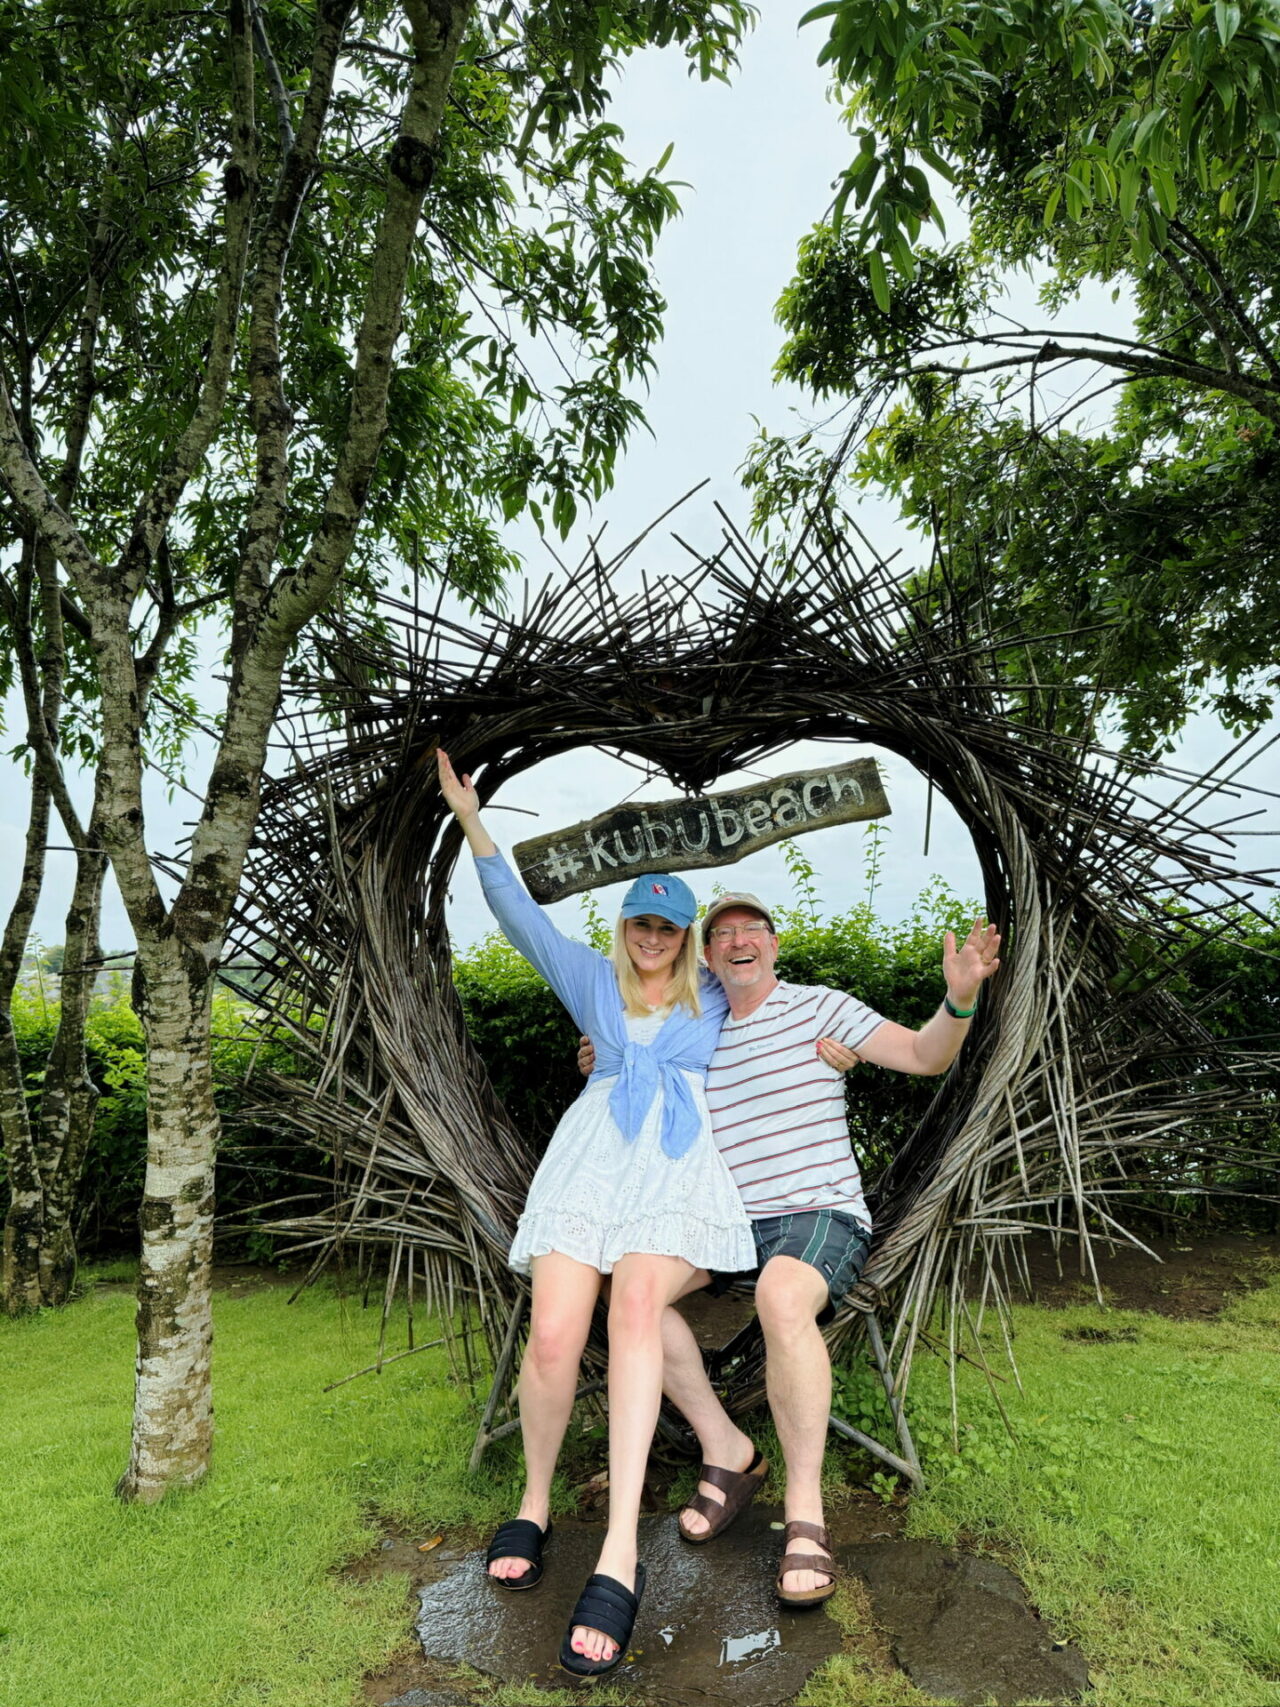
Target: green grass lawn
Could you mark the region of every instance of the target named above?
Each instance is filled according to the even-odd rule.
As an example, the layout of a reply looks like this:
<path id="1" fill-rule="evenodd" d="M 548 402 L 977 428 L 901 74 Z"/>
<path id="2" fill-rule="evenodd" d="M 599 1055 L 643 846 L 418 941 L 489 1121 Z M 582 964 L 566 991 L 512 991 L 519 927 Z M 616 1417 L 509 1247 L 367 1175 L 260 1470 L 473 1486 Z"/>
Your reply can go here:
<path id="1" fill-rule="evenodd" d="M 376 1319 L 319 1288 L 287 1307 L 283 1288 L 216 1300 L 215 1387 L 218 1431 L 214 1472 L 200 1488 L 153 1508 L 121 1508 L 110 1490 L 125 1461 L 132 1385 L 132 1300 L 123 1290 L 96 1290 L 65 1311 L 0 1326 L 0 1702 L 5 1707 L 249 1707 L 352 1707 L 362 1679 L 406 1640 L 410 1619 L 401 1578 L 354 1584 L 336 1568 L 376 1543 L 378 1514 L 419 1531 L 486 1526 L 508 1509 L 514 1454 L 497 1452 L 476 1479 L 464 1471 L 476 1418 L 466 1389 L 452 1382 L 444 1351 L 430 1351 L 326 1395 L 322 1386 L 370 1360 Z M 1010 1443 L 974 1370 L 962 1371 L 962 1454 L 950 1454 L 945 1372 L 925 1359 L 911 1393 L 932 1486 L 911 1508 L 910 1533 L 991 1546 L 1021 1574 L 1035 1602 L 1087 1653 L 1100 1707 L 1261 1707 L 1280 1698 L 1280 1279 L 1208 1322 L 1182 1323 L 1128 1312 L 1017 1310 L 1017 1346 L 1024 1391 L 1002 1390 L 1019 1440 Z M 838 1661 L 805 1694 L 816 1707 L 859 1707 L 924 1699 L 850 1661 Z"/>
<path id="2" fill-rule="evenodd" d="M 474 1423 L 466 1389 L 452 1383 L 444 1351 L 430 1351 L 326 1395 L 323 1386 L 371 1360 L 377 1319 L 317 1287 L 288 1307 L 284 1288 L 273 1287 L 241 1297 L 217 1295 L 215 1357 L 216 1446 L 213 1473 L 199 1488 L 152 1508 L 122 1508 L 111 1495 L 126 1458 L 132 1391 L 133 1302 L 124 1290 L 92 1293 L 64 1312 L 0 1324 L 0 1463 L 5 1495 L 0 1511 L 0 1703 L 88 1707 L 349 1707 L 363 1673 L 380 1665 L 408 1632 L 402 1580 L 354 1585 L 334 1568 L 376 1544 L 375 1510 L 411 1525 L 486 1522 L 504 1508 L 510 1490 L 492 1474 L 466 1479 L 464 1469 Z"/>
<path id="3" fill-rule="evenodd" d="M 1005 1380 L 1000 1393 L 1018 1439 L 1010 1441 L 979 1370 L 960 1369 L 961 1452 L 952 1454 L 945 1369 L 926 1358 L 912 1379 L 912 1410 L 930 1478 L 929 1492 L 912 1502 L 907 1534 L 990 1548 L 1022 1577 L 1032 1600 L 1088 1657 L 1097 1703 L 1113 1707 L 1263 1707 L 1280 1703 L 1280 1277 L 1208 1321 L 1181 1322 L 1149 1314 L 1081 1306 L 1067 1310 L 1015 1309 L 1015 1348 L 1024 1391 Z M 884 1698 L 879 1681 L 837 1664 L 828 1683 L 811 1691 L 814 1707 L 870 1707 Z M 987 1352 L 993 1371 L 1009 1374 L 998 1336 L 991 1335 Z"/>

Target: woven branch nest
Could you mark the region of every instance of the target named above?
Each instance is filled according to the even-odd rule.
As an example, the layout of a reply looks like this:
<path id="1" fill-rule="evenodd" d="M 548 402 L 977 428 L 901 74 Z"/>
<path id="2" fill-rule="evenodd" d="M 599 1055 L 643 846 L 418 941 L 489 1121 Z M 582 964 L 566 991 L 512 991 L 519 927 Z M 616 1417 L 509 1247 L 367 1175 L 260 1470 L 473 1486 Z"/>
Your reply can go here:
<path id="1" fill-rule="evenodd" d="M 461 839 L 435 784 L 433 753 L 442 742 L 487 799 L 504 781 L 550 755 L 587 746 L 613 749 L 693 793 L 802 739 L 876 743 L 906 758 L 947 798 L 969 830 L 981 865 L 987 912 L 1005 934 L 1004 960 L 963 1051 L 907 1143 L 869 1190 L 877 1231 L 858 1304 L 888 1303 L 895 1314 L 890 1357 L 904 1386 L 919 1338 L 986 1359 L 978 1330 L 988 1307 L 1001 1321 L 1027 1233 L 1044 1228 L 1076 1241 L 1083 1275 L 1092 1274 L 1094 1240 L 1126 1238 L 1119 1217 L 1124 1198 L 1156 1187 L 1204 1190 L 1211 1165 L 1269 1172 L 1274 1158 L 1249 1146 L 1250 1120 L 1275 1116 L 1268 1080 L 1278 1059 L 1224 1048 L 1168 991 L 1167 955 L 1147 977 L 1134 973 L 1133 941 L 1171 939 L 1168 895 L 1187 896 L 1192 928 L 1215 935 L 1220 910 L 1258 880 L 1233 869 L 1227 839 L 1193 820 L 1224 786 L 1205 777 L 1164 810 L 1143 800 L 1141 775 L 1055 727 L 1055 707 L 1071 690 L 1029 688 L 1002 675 L 997 637 L 956 604 L 928 613 L 882 564 L 866 568 L 843 542 L 809 547 L 782 585 L 729 528 L 720 551 L 681 578 L 621 600 L 612 589 L 614 566 L 593 561 L 477 632 L 389 601 L 377 635 L 329 632 L 325 678 L 305 684 L 305 703 L 331 714 L 323 733 L 309 711 L 285 719 L 292 768 L 266 789 L 237 944 L 274 975 L 272 1008 L 293 1029 L 310 1074 L 258 1078 L 259 1118 L 328 1152 L 332 1178 L 313 1200 L 275 1208 L 273 1226 L 315 1249 L 315 1267 L 353 1250 L 385 1287 L 462 1318 L 495 1352 L 524 1287 L 504 1261 L 537 1155 L 494 1095 L 454 994 L 443 907 Z M 717 1373 L 739 1411 L 763 1393 L 759 1340 Z M 863 1318 L 851 1304 L 827 1331 L 834 1347 L 857 1331 Z"/>

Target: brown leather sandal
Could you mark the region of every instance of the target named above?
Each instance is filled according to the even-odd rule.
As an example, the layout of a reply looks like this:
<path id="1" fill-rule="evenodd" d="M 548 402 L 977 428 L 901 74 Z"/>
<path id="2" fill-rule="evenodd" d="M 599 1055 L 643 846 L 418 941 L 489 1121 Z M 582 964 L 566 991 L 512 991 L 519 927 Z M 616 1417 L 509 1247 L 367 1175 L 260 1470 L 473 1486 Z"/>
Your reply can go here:
<path id="1" fill-rule="evenodd" d="M 679 1533 L 686 1542 L 697 1546 L 709 1542 L 722 1532 L 748 1506 L 763 1483 L 768 1471 L 768 1463 L 757 1449 L 746 1471 L 736 1472 L 720 1467 L 702 1464 L 698 1478 L 724 1491 L 723 1504 L 697 1492 L 687 1501 L 681 1512 L 694 1511 L 707 1519 L 709 1527 L 705 1532 L 695 1534 L 687 1531 L 682 1523 L 678 1523 Z"/>
<path id="2" fill-rule="evenodd" d="M 785 1552 L 780 1562 L 775 1585 L 776 1597 L 785 1604 L 798 1606 L 815 1605 L 828 1600 L 835 1592 L 838 1580 L 838 1568 L 832 1550 L 828 1533 L 824 1527 L 802 1520 L 794 1520 L 786 1524 L 784 1534 L 784 1548 L 788 1548 L 793 1540 L 802 1538 L 814 1541 L 830 1556 L 824 1559 L 815 1554 Z M 788 1573 L 802 1570 L 820 1573 L 831 1578 L 828 1583 L 815 1589 L 798 1592 L 784 1592 L 783 1579 Z"/>

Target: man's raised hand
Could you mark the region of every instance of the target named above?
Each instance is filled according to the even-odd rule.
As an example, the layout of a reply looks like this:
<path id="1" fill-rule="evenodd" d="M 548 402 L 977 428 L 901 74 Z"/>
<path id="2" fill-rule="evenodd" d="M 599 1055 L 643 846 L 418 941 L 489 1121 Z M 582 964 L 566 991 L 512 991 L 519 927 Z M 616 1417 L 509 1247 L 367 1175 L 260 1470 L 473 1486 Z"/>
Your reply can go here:
<path id="1" fill-rule="evenodd" d="M 995 926 L 978 917 L 964 941 L 958 947 L 954 932 L 947 931 L 944 941 L 943 968 L 948 994 L 953 1004 L 959 1007 L 972 1007 L 982 983 L 998 969 L 1001 937 Z"/>

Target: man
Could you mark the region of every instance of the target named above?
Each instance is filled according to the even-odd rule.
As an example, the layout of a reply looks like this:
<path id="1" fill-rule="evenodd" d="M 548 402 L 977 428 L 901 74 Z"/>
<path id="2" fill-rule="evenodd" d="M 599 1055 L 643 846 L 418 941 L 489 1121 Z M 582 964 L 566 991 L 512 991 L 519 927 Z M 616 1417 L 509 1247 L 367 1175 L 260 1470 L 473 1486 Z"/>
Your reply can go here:
<path id="1" fill-rule="evenodd" d="M 705 959 L 725 990 L 730 1009 L 706 1081 L 714 1134 L 752 1219 L 759 1258 L 754 1296 L 766 1346 L 766 1387 L 786 1469 L 784 1553 L 776 1585 L 780 1600 L 797 1606 L 829 1599 L 836 1586 L 835 1568 L 822 1518 L 821 1471 L 831 1400 L 830 1362 L 820 1327 L 858 1276 L 869 1251 L 871 1226 L 846 1123 L 841 1069 L 859 1060 L 905 1073 L 939 1075 L 948 1069 L 964 1042 L 982 983 L 997 970 L 1000 938 L 994 927 L 977 920 L 962 946 L 947 932 L 942 963 L 947 995 L 937 1013 L 917 1031 L 895 1024 L 839 991 L 784 983 L 775 976 L 778 942 L 771 913 L 753 894 L 719 896 L 702 921 Z M 727 1414 L 710 1386 L 698 1346 L 680 1312 L 668 1307 L 663 1322 L 664 1390 L 697 1433 L 704 1461 L 698 1493 L 680 1515 L 681 1534 L 693 1544 L 711 1541 L 749 1502 L 768 1468 Z M 707 1285 L 713 1278 L 700 1270 L 687 1290 Z"/>

